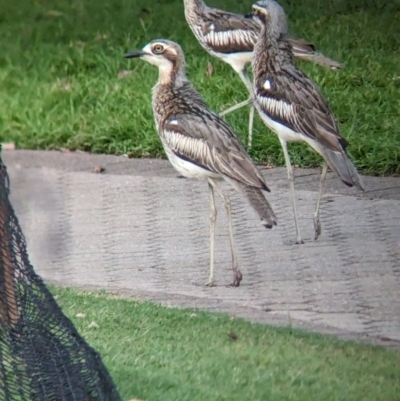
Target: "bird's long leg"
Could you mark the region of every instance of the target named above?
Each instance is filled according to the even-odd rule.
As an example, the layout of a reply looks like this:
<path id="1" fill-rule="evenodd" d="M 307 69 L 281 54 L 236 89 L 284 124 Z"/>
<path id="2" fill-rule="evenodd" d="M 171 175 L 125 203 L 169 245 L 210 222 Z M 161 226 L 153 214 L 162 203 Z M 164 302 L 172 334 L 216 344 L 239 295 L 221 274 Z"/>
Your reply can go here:
<path id="1" fill-rule="evenodd" d="M 314 240 L 317 240 L 319 236 L 321 233 L 321 227 L 319 217 L 320 201 L 321 199 L 324 186 L 324 182 L 327 174 L 328 166 L 327 162 L 325 161 L 323 166 L 319 184 L 319 190 L 317 199 L 316 208 L 314 214 L 314 227 L 315 233 Z"/>
<path id="2" fill-rule="evenodd" d="M 234 111 L 238 109 L 248 105 L 252 103 L 254 101 L 250 98 L 233 106 L 227 109 L 220 113 L 219 114 L 221 117 Z"/>
<path id="3" fill-rule="evenodd" d="M 251 80 L 248 74 L 245 65 L 242 70 L 238 72 L 240 77 L 244 83 L 250 94 L 249 100 L 254 99 L 253 92 L 253 85 Z M 252 143 L 253 128 L 254 114 L 254 102 L 252 102 L 250 106 L 249 120 L 249 124 L 248 145 L 248 149 L 251 149 Z"/>
<path id="4" fill-rule="evenodd" d="M 221 117 L 234 111 L 249 104 L 250 104 L 249 123 L 248 149 L 250 149 L 252 145 L 252 136 L 253 128 L 254 114 L 253 93 L 253 89 L 251 80 L 248 74 L 246 69 L 246 64 L 236 68 L 233 65 L 233 67 L 238 74 L 248 90 L 251 96 L 245 101 L 239 103 L 222 112 L 219 114 Z"/>
<path id="5" fill-rule="evenodd" d="M 253 126 L 255 109 L 254 105 L 253 103 L 250 107 L 249 120 L 249 130 L 248 145 L 248 149 L 251 149 L 252 145 Z"/>
<path id="6" fill-rule="evenodd" d="M 238 287 L 243 277 L 238 267 L 238 261 L 236 252 L 236 248 L 234 238 L 232 221 L 231 210 L 231 204 L 229 195 L 226 195 L 214 180 L 209 179 L 209 182 L 223 199 L 227 214 L 230 240 L 231 252 L 232 261 L 233 281 L 232 286 Z"/>
<path id="7" fill-rule="evenodd" d="M 214 250 L 215 230 L 215 226 L 217 214 L 216 206 L 215 205 L 214 190 L 213 183 L 209 181 L 210 199 L 210 273 L 209 280 L 206 284 L 206 286 L 214 286 Z"/>
<path id="8" fill-rule="evenodd" d="M 290 159 L 287 148 L 287 142 L 284 140 L 280 138 L 281 145 L 283 149 L 285 160 L 290 187 L 292 194 L 292 204 L 295 221 L 296 233 L 296 244 L 300 244 L 304 243 L 301 237 L 300 231 L 297 214 L 297 211 L 295 195 L 294 182 L 293 170 L 292 168 Z"/>

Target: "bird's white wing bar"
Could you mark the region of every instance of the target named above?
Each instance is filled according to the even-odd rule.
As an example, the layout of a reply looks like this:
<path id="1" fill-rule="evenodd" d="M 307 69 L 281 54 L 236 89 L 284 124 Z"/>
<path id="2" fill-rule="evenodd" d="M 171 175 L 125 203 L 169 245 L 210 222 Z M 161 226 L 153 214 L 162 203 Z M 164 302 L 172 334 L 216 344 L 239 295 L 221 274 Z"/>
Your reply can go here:
<path id="1" fill-rule="evenodd" d="M 209 155 L 210 151 L 209 147 L 203 140 L 186 136 L 187 135 L 183 135 L 179 132 L 168 129 L 163 131 L 164 139 L 170 148 L 176 153 L 183 156 L 183 157 L 193 159 L 195 162 L 199 159 L 203 159 Z"/>
<path id="2" fill-rule="evenodd" d="M 210 163 L 212 159 L 210 145 L 200 137 L 191 136 L 184 127 L 180 126 L 179 121 L 174 119 L 167 122 L 162 133 L 163 139 L 166 144 L 175 155 L 193 163 L 206 169 L 217 172 Z"/>
<path id="3" fill-rule="evenodd" d="M 214 43 L 220 45 L 227 45 L 235 43 L 245 44 L 251 40 L 251 35 L 248 31 L 240 30 L 218 31 L 213 30 L 215 29 L 211 29 L 205 36 L 206 41 L 211 44 Z"/>
<path id="4" fill-rule="evenodd" d="M 255 40 L 256 39 L 254 33 L 250 31 L 240 30 L 216 31 L 213 29 L 209 29 L 207 33 L 204 37 L 204 40 L 207 45 L 215 51 L 223 53 L 239 52 L 252 51 Z"/>
<path id="5" fill-rule="evenodd" d="M 204 119 L 205 116 L 197 116 L 191 115 L 188 119 L 184 114 L 179 117 L 175 116 L 165 123 L 162 133 L 162 139 L 175 155 L 216 174 L 227 176 L 244 184 L 264 189 L 266 188 L 264 180 L 250 158 L 244 151 L 242 146 L 236 136 L 223 121 L 217 116 L 209 115 L 210 119 Z M 169 124 L 172 120 L 177 120 L 178 124 Z"/>
<path id="6" fill-rule="evenodd" d="M 285 101 L 258 95 L 256 95 L 256 98 L 259 103 L 261 107 L 262 112 L 266 113 L 269 118 L 275 119 L 279 119 L 280 121 L 287 122 L 291 121 L 293 119 L 295 112 L 293 106 Z"/>

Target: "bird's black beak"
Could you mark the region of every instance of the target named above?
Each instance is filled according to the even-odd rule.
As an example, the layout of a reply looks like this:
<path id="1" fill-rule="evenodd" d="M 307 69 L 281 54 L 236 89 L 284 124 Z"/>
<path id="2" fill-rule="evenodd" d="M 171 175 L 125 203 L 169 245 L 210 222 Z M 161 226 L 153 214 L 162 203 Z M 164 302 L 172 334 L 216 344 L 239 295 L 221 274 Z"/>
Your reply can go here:
<path id="1" fill-rule="evenodd" d="M 249 12 L 251 13 L 245 15 L 244 17 L 248 19 L 252 19 L 254 16 L 253 12 Z"/>
<path id="2" fill-rule="evenodd" d="M 141 51 L 134 51 L 132 52 L 126 53 L 124 56 L 124 58 L 139 58 L 147 54 L 145 53 L 147 52 Z"/>

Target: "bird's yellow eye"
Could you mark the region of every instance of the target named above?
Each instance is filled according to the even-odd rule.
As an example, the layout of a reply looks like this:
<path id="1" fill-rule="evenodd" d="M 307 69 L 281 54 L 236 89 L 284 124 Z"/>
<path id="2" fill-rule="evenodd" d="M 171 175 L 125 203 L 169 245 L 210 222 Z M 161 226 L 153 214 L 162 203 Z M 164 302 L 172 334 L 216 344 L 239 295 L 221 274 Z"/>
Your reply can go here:
<path id="1" fill-rule="evenodd" d="M 164 51 L 164 47 L 162 45 L 158 44 L 156 44 L 153 48 L 153 53 L 159 54 L 163 52 Z"/>
<path id="2" fill-rule="evenodd" d="M 257 8 L 256 7 L 252 7 L 252 11 L 254 15 L 255 13 L 255 16 L 258 12 Z"/>

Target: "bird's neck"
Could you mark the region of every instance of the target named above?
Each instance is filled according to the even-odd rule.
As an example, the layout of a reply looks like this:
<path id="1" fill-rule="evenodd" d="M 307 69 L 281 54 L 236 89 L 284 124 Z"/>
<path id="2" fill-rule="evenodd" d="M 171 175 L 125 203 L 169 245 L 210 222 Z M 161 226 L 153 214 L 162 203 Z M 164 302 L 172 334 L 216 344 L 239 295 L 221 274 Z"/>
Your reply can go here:
<path id="1" fill-rule="evenodd" d="M 169 63 L 165 65 L 159 66 L 159 76 L 158 83 L 159 85 L 176 86 L 180 86 L 183 81 L 187 80 L 186 77 L 184 65 L 178 64 Z"/>
<path id="2" fill-rule="evenodd" d="M 174 99 L 176 95 L 180 90 L 188 81 L 186 77 L 184 68 L 183 67 L 176 69 L 172 68 L 168 70 L 167 68 L 159 68 L 159 79 L 156 85 L 153 89 L 153 101 L 162 98 L 165 103 L 168 103 Z"/>
<path id="3" fill-rule="evenodd" d="M 161 85 L 170 85 L 173 79 L 174 72 L 172 66 L 171 64 L 171 66 L 159 68 L 159 75 L 158 84 Z"/>
<path id="4" fill-rule="evenodd" d="M 179 71 L 181 72 L 167 82 L 163 83 L 159 81 L 153 88 L 152 99 L 152 104 L 155 118 L 158 128 L 166 118 L 173 114 L 178 114 L 188 110 L 188 108 L 195 106 L 199 108 L 206 108 L 207 106 L 199 93 L 194 88 L 185 76 L 184 71 Z"/>
<path id="5" fill-rule="evenodd" d="M 278 70 L 286 63 L 291 63 L 293 56 L 291 46 L 287 39 L 286 35 L 276 31 L 271 27 L 271 23 L 266 25 L 263 25 L 254 48 L 253 59 L 253 67 L 255 75 L 258 73 L 264 72 L 272 69 L 274 70 Z"/>
<path id="6" fill-rule="evenodd" d="M 187 17 L 195 14 L 198 14 L 202 12 L 206 6 L 206 5 L 203 0 L 184 0 L 185 13 Z"/>

